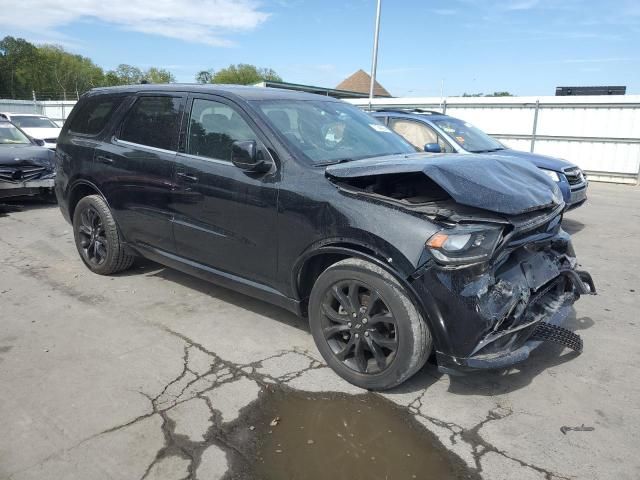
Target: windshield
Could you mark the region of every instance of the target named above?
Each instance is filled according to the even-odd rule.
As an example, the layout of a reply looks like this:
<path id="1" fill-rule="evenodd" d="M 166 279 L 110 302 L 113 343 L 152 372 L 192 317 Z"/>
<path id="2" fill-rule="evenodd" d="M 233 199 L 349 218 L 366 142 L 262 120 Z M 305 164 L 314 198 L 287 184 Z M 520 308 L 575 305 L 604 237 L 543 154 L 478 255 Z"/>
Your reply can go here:
<path id="1" fill-rule="evenodd" d="M 13 123 L 21 128 L 60 128 L 53 121 L 46 117 L 32 116 L 15 116 L 11 115 L 11 120 Z"/>
<path id="2" fill-rule="evenodd" d="M 471 124 L 455 118 L 447 118 L 445 119 L 438 119 L 432 120 L 435 124 L 445 132 L 464 149 L 470 152 L 477 153 L 501 150 L 505 148 L 502 144 Z"/>
<path id="3" fill-rule="evenodd" d="M 31 143 L 29 139 L 17 128 L 9 122 L 0 122 L 0 144 L 27 144 Z"/>
<path id="4" fill-rule="evenodd" d="M 415 153 L 416 149 L 402 138 L 356 107 L 341 102 L 329 101 L 270 100 L 252 102 L 265 115 L 271 124 L 297 153 L 305 157 L 315 164 L 326 164 L 394 154 Z"/>

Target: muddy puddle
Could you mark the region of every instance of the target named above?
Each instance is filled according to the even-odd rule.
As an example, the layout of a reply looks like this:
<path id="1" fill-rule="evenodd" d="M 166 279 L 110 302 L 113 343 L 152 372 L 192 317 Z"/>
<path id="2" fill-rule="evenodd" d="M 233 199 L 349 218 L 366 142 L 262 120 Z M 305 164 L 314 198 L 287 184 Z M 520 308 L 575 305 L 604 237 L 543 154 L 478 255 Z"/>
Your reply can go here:
<path id="1" fill-rule="evenodd" d="M 438 480 L 479 478 L 460 459 L 444 449 L 437 439 L 413 419 L 406 411 L 375 395 L 350 396 L 337 394 L 308 394 L 276 389 L 263 393 L 261 400 L 243 415 L 242 425 L 235 425 L 234 440 L 246 446 L 252 444 L 251 453 L 251 477 L 267 480 L 321 480 L 429 479 Z"/>

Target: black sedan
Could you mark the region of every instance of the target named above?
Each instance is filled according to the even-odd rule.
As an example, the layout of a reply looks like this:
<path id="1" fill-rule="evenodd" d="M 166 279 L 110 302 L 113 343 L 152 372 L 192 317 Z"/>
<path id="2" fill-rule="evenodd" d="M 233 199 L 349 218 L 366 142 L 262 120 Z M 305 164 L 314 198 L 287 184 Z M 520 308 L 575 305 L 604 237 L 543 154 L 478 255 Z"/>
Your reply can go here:
<path id="1" fill-rule="evenodd" d="M 0 200 L 11 197 L 34 196 L 51 197 L 53 190 L 55 174 L 55 152 L 38 145 L 37 141 L 31 139 L 20 129 L 10 122 L 0 120 Z"/>

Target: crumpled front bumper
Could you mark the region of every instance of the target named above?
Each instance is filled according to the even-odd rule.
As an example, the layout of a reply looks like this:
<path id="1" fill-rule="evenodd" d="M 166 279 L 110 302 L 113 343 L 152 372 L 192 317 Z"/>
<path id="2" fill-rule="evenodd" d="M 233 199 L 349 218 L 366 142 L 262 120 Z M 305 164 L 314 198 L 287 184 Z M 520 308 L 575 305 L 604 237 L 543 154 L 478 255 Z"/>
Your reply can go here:
<path id="1" fill-rule="evenodd" d="M 454 374 L 476 369 L 503 368 L 527 359 L 531 351 L 544 341 L 536 332 L 536 328 L 543 323 L 550 329 L 561 326 L 570 314 L 573 303 L 583 294 L 595 294 L 595 286 L 588 272 L 577 270 L 575 257 L 569 236 L 560 229 L 556 235 L 543 241 L 521 246 L 510 251 L 497 265 L 477 266 L 459 269 L 446 269 L 433 265 L 425 270 L 412 284 L 423 305 L 435 343 L 437 361 L 441 371 Z M 577 336 L 564 330 L 567 335 Z"/>
<path id="2" fill-rule="evenodd" d="M 35 195 L 42 193 L 45 191 L 51 191 L 54 187 L 55 177 L 55 173 L 43 178 L 24 181 L 8 182 L 0 181 L 0 198 L 16 197 L 20 196 Z"/>

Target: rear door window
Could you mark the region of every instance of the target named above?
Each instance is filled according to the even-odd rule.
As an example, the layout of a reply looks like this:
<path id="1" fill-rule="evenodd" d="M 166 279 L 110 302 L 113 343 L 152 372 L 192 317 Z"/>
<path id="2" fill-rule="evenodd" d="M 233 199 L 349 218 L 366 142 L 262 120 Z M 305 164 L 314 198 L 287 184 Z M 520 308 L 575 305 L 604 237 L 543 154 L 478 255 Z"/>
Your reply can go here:
<path id="1" fill-rule="evenodd" d="M 78 111 L 74 113 L 69 126 L 69 130 L 74 133 L 89 135 L 96 135 L 102 131 L 111 117 L 113 113 L 124 100 L 124 96 L 111 97 L 99 96 L 94 98 L 90 98 L 84 101 L 79 107 Z"/>
<path id="2" fill-rule="evenodd" d="M 142 96 L 135 103 L 125 118 L 118 139 L 141 145 L 173 151 L 177 150 L 179 123 L 180 125 L 182 97 L 170 96 Z"/>

